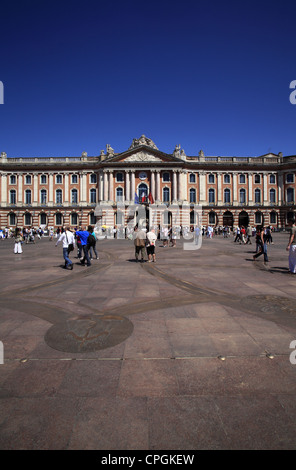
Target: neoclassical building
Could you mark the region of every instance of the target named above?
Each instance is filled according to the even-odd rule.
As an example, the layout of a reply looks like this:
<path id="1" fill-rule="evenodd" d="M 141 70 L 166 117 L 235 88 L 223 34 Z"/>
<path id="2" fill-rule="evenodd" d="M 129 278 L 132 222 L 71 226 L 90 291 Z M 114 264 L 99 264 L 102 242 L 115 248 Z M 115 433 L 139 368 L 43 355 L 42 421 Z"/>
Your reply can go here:
<path id="1" fill-rule="evenodd" d="M 89 156 L 84 151 L 80 157 L 34 158 L 9 158 L 5 152 L 1 152 L 0 163 L 0 227 L 49 226 L 57 227 L 65 225 L 75 226 L 99 223 L 109 226 L 126 223 L 131 217 L 130 206 L 134 204 L 144 206 L 147 219 L 155 207 L 165 208 L 169 214 L 165 222 L 171 223 L 175 213 L 179 210 L 180 224 L 196 224 L 193 209 L 196 204 L 202 207 L 202 224 L 237 226 L 262 224 L 276 227 L 285 227 L 288 219 L 295 214 L 295 190 L 296 156 L 288 156 L 269 154 L 256 157 L 206 156 L 201 150 L 197 156 L 187 156 L 180 146 L 176 146 L 171 155 L 158 149 L 152 140 L 143 135 L 138 139 L 133 139 L 131 146 L 121 153 L 115 153 L 109 144 L 98 156 Z M 154 222 L 163 223 L 161 210 Z"/>

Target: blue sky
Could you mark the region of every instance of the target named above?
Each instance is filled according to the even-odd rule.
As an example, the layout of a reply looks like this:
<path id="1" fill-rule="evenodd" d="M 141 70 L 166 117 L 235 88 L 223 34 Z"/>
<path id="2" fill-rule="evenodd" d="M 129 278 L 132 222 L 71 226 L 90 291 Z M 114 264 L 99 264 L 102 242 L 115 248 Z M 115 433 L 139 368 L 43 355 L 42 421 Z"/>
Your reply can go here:
<path id="1" fill-rule="evenodd" d="M 0 106 L 0 151 L 6 151 L 9 157 L 42 156 L 79 156 L 84 150 L 90 155 L 98 155 L 109 143 L 116 152 L 123 152 L 130 146 L 133 138 L 138 138 L 143 134 L 152 139 L 161 151 L 172 153 L 176 144 L 180 144 L 188 155 L 197 155 L 201 148 L 206 155 L 255 156 L 270 152 L 296 155 L 295 127 L 296 123 L 296 106 L 289 102 L 289 83 L 296 78 L 296 2 L 288 0 L 276 1 L 256 1 L 126 0 L 42 1 L 38 0 L 6 1 L 1 2 L 0 80 L 4 83 L 4 104 Z"/>

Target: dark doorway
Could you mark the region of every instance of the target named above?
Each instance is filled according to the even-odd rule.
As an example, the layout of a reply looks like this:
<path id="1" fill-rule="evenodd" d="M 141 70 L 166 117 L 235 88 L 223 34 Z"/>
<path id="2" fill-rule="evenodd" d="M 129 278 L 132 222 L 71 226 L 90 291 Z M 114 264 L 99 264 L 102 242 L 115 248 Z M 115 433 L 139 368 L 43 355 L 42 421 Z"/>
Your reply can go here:
<path id="1" fill-rule="evenodd" d="M 242 226 L 247 227 L 249 224 L 249 217 L 247 212 L 246 211 L 242 211 L 239 215 L 239 224 L 240 228 Z"/>
<path id="2" fill-rule="evenodd" d="M 223 216 L 223 226 L 233 227 L 233 215 L 230 211 L 226 211 Z"/>

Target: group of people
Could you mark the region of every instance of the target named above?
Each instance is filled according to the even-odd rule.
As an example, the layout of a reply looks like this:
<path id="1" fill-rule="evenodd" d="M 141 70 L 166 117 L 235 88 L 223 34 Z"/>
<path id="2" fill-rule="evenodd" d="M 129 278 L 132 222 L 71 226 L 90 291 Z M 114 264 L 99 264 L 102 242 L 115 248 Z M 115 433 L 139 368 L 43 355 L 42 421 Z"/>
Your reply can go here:
<path id="1" fill-rule="evenodd" d="M 157 237 L 155 229 L 151 228 L 148 232 L 144 229 L 135 225 L 134 232 L 134 238 L 135 254 L 136 262 L 140 261 L 143 262 L 145 261 L 145 255 L 147 251 L 148 262 L 156 262 L 156 256 L 155 249 Z M 139 256 L 142 258 L 139 260 Z"/>
<path id="2" fill-rule="evenodd" d="M 76 243 L 77 245 L 77 257 L 80 261 L 81 265 L 87 266 L 87 267 L 91 266 L 91 260 L 99 258 L 96 248 L 96 235 L 93 226 L 89 225 L 87 228 L 82 226 L 80 230 L 71 231 L 69 226 L 62 230 L 59 237 L 55 245 L 56 246 L 60 243 L 62 243 L 63 249 L 63 256 L 65 261 L 64 268 L 72 270 L 73 268 L 73 263 L 69 256 L 71 252 L 75 250 Z"/>
<path id="3" fill-rule="evenodd" d="M 91 266 L 91 261 L 99 258 L 96 248 L 97 237 L 93 226 L 89 226 L 71 230 L 70 227 L 62 228 L 56 234 L 57 239 L 56 246 L 61 242 L 63 247 L 63 255 L 66 269 L 73 269 L 73 263 L 70 258 L 70 253 L 77 247 L 77 257 L 82 265 Z M 136 261 L 144 261 L 147 253 L 148 262 L 156 262 L 156 256 L 155 248 L 157 239 L 160 238 L 163 243 L 163 247 L 169 246 L 171 240 L 171 246 L 176 247 L 176 239 L 180 237 L 181 232 L 174 228 L 165 227 L 159 231 L 154 228 L 146 229 L 137 225 L 134 229 L 133 236 Z M 268 263 L 267 244 L 273 244 L 272 231 L 270 226 L 265 227 L 257 226 L 255 230 L 251 226 L 246 227 L 236 227 L 233 231 L 234 241 L 243 244 L 252 244 L 252 237 L 255 236 L 256 252 L 253 256 L 254 261 L 263 254 L 265 264 Z M 14 231 L 6 230 L 0 230 L 0 238 L 7 238 L 14 237 L 15 241 L 14 248 L 14 253 L 18 254 L 22 253 L 22 244 L 31 241 L 35 242 L 35 237 L 41 238 L 44 233 L 41 228 L 37 229 L 33 227 L 21 229 L 17 227 Z M 290 235 L 288 244 L 286 249 L 289 251 L 289 271 L 296 275 L 296 232 L 295 219 L 291 219 L 287 222 L 290 228 Z M 214 229 L 211 231 L 202 227 L 202 235 L 212 238 L 213 233 L 217 234 Z M 222 229 L 219 234 L 230 233 Z"/>

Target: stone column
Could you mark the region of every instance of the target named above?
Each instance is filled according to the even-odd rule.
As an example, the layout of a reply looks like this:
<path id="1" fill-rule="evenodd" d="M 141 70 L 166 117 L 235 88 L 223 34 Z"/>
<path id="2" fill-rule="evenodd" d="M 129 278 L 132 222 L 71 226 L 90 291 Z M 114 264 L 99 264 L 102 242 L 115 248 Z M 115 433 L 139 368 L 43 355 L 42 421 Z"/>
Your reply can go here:
<path id="1" fill-rule="evenodd" d="M 283 175 L 280 171 L 280 173 L 278 173 L 278 205 L 280 206 L 282 205 L 283 197 Z"/>
<path id="2" fill-rule="evenodd" d="M 48 203 L 51 204 L 55 203 L 54 202 L 53 185 L 53 173 L 49 173 L 48 179 L 49 183 L 48 199 Z"/>
<path id="3" fill-rule="evenodd" d="M 155 171 L 153 170 L 151 170 L 151 176 L 150 191 L 153 199 L 155 202 Z"/>
<path id="4" fill-rule="evenodd" d="M 263 204 L 264 206 L 268 205 L 268 185 L 267 187 L 268 181 L 268 177 L 267 173 L 264 173 L 263 176 Z"/>
<path id="5" fill-rule="evenodd" d="M 109 170 L 109 198 L 108 198 L 110 202 L 113 202 L 114 201 L 113 188 L 113 170 Z"/>
<path id="6" fill-rule="evenodd" d="M 222 187 L 221 180 L 222 176 L 221 173 L 217 173 L 217 199 L 218 205 L 222 205 L 223 201 L 222 194 Z"/>
<path id="7" fill-rule="evenodd" d="M 159 202 L 160 202 L 160 170 L 156 170 L 156 201 Z"/>
<path id="8" fill-rule="evenodd" d="M 238 201 L 237 186 L 237 177 L 238 177 L 237 173 L 234 172 L 233 175 L 233 204 L 237 206 L 238 205 Z"/>
<path id="9" fill-rule="evenodd" d="M 80 198 L 81 202 L 86 202 L 87 200 L 86 194 L 87 188 L 87 173 L 83 171 L 82 173 L 81 184 L 81 189 Z M 79 201 L 79 198 L 78 199 Z"/>
<path id="10" fill-rule="evenodd" d="M 32 204 L 36 206 L 38 203 L 38 174 L 33 174 L 33 199 Z"/>
<path id="11" fill-rule="evenodd" d="M 250 173 L 248 175 L 248 200 L 245 202 L 248 202 L 249 205 L 253 205 L 253 182 L 252 177 L 253 179 L 253 175 L 254 174 Z"/>
<path id="12" fill-rule="evenodd" d="M 135 191 L 135 170 L 131 170 L 131 188 L 130 201 L 134 201 Z"/>
<path id="13" fill-rule="evenodd" d="M 7 173 L 2 173 L 1 184 L 1 200 L 2 204 L 6 205 L 7 203 Z"/>
<path id="14" fill-rule="evenodd" d="M 69 175 L 67 172 L 64 176 L 64 201 L 67 205 L 69 202 Z"/>
<path id="15" fill-rule="evenodd" d="M 173 180 L 172 195 L 173 203 L 176 203 L 177 201 L 177 170 L 173 170 Z"/>
<path id="16" fill-rule="evenodd" d="M 207 199 L 206 190 L 206 176 L 205 172 L 200 172 L 199 175 L 199 200 L 201 204 L 206 203 Z"/>
<path id="17" fill-rule="evenodd" d="M 130 197 L 130 174 L 129 170 L 126 170 L 125 173 L 125 201 L 129 201 L 131 200 Z"/>
<path id="18" fill-rule="evenodd" d="M 24 175 L 20 174 L 18 176 L 18 203 L 22 203 L 23 201 L 23 176 Z"/>
<path id="19" fill-rule="evenodd" d="M 103 200 L 103 173 L 101 170 L 98 174 L 98 202 L 104 201 Z"/>
<path id="20" fill-rule="evenodd" d="M 105 202 L 108 200 L 108 175 L 107 170 L 104 170 L 103 173 L 103 198 Z"/>

